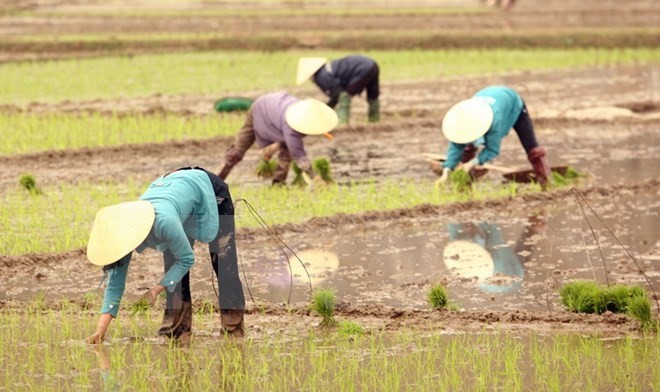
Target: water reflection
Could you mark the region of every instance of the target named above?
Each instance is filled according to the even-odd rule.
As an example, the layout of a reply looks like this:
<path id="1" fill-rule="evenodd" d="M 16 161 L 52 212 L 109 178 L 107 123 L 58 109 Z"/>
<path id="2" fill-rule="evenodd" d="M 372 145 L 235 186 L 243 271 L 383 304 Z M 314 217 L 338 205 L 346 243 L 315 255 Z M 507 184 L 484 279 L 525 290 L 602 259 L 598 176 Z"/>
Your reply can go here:
<path id="1" fill-rule="evenodd" d="M 531 255 L 531 245 L 530 237 L 543 231 L 545 226 L 543 217 L 535 216 L 529 218 L 529 228 L 523 231 L 513 246 L 509 246 L 499 226 L 495 224 L 486 222 L 476 223 L 471 222 L 459 223 L 449 223 L 447 227 L 450 241 L 443 249 L 443 261 L 448 270 L 453 274 L 463 279 L 476 279 L 481 290 L 491 293 L 503 293 L 515 290 L 521 287 L 525 273 L 523 265 L 524 259 Z"/>

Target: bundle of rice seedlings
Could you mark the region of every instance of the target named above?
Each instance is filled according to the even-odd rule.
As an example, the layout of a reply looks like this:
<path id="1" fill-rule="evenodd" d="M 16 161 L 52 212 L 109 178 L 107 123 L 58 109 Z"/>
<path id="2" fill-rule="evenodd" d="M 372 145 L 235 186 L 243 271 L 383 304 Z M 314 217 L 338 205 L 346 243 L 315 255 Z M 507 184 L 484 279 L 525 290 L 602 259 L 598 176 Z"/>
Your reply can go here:
<path id="1" fill-rule="evenodd" d="M 142 314 L 146 313 L 150 309 L 150 305 L 147 299 L 143 297 L 133 302 L 130 306 L 130 312 L 131 316 L 137 314 Z"/>
<path id="2" fill-rule="evenodd" d="M 648 296 L 644 295 L 645 296 L 636 296 L 629 299 L 627 306 L 627 314 L 636 319 L 640 321 L 643 329 L 657 329 L 658 323 L 653 320 L 651 309 L 651 304 Z"/>
<path id="3" fill-rule="evenodd" d="M 24 174 L 19 178 L 19 182 L 22 187 L 28 191 L 31 195 L 36 196 L 40 195 L 43 193 L 36 185 L 36 180 L 34 176 L 30 174 Z"/>
<path id="4" fill-rule="evenodd" d="M 335 182 L 331 176 L 331 169 L 329 160 L 325 158 L 320 158 L 313 161 L 312 166 L 313 170 L 317 173 L 326 184 L 331 184 Z"/>
<path id="5" fill-rule="evenodd" d="M 306 182 L 303 177 L 303 172 L 300 168 L 293 160 L 291 165 L 295 175 L 291 185 L 298 186 L 307 186 Z"/>
<path id="6" fill-rule="evenodd" d="M 597 304 L 601 301 L 598 300 L 599 292 L 597 284 L 593 282 L 581 281 L 575 281 L 564 285 L 560 290 L 560 295 L 562 303 L 566 306 L 569 311 L 580 313 L 596 313 Z"/>
<path id="7" fill-rule="evenodd" d="M 464 193 L 472 191 L 472 184 L 473 180 L 469 173 L 461 169 L 457 170 L 451 172 L 450 179 L 451 185 L 454 192 Z"/>
<path id="8" fill-rule="evenodd" d="M 563 175 L 555 171 L 551 173 L 553 185 L 557 186 L 561 186 L 568 185 L 574 183 L 576 179 L 580 177 L 584 177 L 584 174 L 580 173 L 573 168 L 569 166 L 566 171 Z"/>
<path id="9" fill-rule="evenodd" d="M 256 171 L 257 176 L 261 178 L 268 179 L 272 178 L 276 169 L 278 165 L 278 161 L 274 158 L 269 160 L 261 160 L 257 166 Z"/>
<path id="10" fill-rule="evenodd" d="M 312 300 L 312 309 L 322 317 L 321 326 L 328 327 L 337 325 L 337 322 L 334 317 L 335 303 L 335 295 L 334 291 L 327 289 L 319 289 L 314 292 Z"/>
<path id="11" fill-rule="evenodd" d="M 428 300 L 430 304 L 433 309 L 443 309 L 447 307 L 448 302 L 446 290 L 442 285 L 438 284 L 433 286 L 428 294 Z"/>

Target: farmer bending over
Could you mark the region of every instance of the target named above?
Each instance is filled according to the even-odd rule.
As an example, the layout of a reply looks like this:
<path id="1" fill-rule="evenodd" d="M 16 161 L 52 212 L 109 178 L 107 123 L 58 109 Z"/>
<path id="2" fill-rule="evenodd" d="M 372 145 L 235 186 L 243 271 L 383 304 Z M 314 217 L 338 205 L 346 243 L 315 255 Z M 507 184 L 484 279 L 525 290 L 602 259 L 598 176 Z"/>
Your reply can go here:
<path id="1" fill-rule="evenodd" d="M 449 140 L 446 160 L 443 164 L 442 175 L 437 183 L 447 182 L 451 173 L 461 162 L 461 168 L 468 172 L 478 165 L 482 165 L 498 156 L 502 139 L 507 135 L 512 126 L 516 132 L 532 166 L 536 177 L 536 181 L 545 188 L 547 186 L 550 169 L 546 157 L 546 150 L 538 145 L 532 123 L 523 100 L 517 92 L 510 88 L 497 86 L 491 86 L 477 92 L 472 98 L 459 102 L 450 108 L 443 119 L 442 126 L 443 133 Z"/>
<path id="2" fill-rule="evenodd" d="M 380 121 L 379 88 L 379 67 L 373 59 L 362 55 L 350 55 L 345 57 L 328 62 L 327 58 L 301 58 L 298 65 L 297 78 L 297 85 L 301 84 L 311 77 L 316 85 L 330 98 L 327 104 L 334 109 L 338 103 L 337 111 L 340 124 L 349 124 L 351 100 L 353 96 L 360 94 L 366 89 L 367 93 L 368 117 L 368 122 L 376 122 Z"/>
<path id="3" fill-rule="evenodd" d="M 112 319 L 116 317 L 124 290 L 127 273 L 133 250 L 141 252 L 148 247 L 163 252 L 165 276 L 144 295 L 152 306 L 161 292 L 167 290 L 167 304 L 162 325 L 157 334 L 176 338 L 190 331 L 192 322 L 192 304 L 189 279 L 189 271 L 195 261 L 193 246 L 195 240 L 209 243 L 211 261 L 218 281 L 222 328 L 225 333 L 237 336 L 243 336 L 244 295 L 238 272 L 233 203 L 227 185 L 217 176 L 201 168 L 181 168 L 164 175 L 152 183 L 138 201 L 123 203 L 103 208 L 97 212 L 91 232 L 87 250 L 88 259 L 108 272 L 108 280 L 101 312 L 96 332 L 87 338 L 88 343 L 100 343 L 104 338 Z"/>
<path id="4" fill-rule="evenodd" d="M 247 113 L 245 122 L 236 137 L 235 142 L 226 152 L 224 166 L 220 169 L 219 178 L 226 179 L 233 167 L 242 160 L 247 150 L 256 142 L 262 150 L 262 159 L 267 160 L 279 149 L 278 166 L 273 176 L 272 184 L 285 184 L 292 158 L 303 172 L 307 174 L 307 179 L 314 177 L 310 162 L 304 149 L 303 139 L 304 135 L 325 135 L 331 138 L 327 133 L 334 129 L 337 124 L 337 115 L 333 110 L 323 103 L 315 99 L 309 99 L 301 100 L 284 92 L 278 92 L 259 97 L 252 105 Z"/>

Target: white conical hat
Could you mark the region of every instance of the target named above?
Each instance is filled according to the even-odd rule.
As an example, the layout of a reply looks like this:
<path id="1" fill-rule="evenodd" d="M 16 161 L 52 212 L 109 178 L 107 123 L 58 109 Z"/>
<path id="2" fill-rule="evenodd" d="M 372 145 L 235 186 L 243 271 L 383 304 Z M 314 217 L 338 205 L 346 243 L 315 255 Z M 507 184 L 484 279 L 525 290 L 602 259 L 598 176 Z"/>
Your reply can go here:
<path id="1" fill-rule="evenodd" d="M 146 238 L 150 231 L 155 218 L 155 211 L 150 202 L 142 201 L 127 202 L 102 208 L 97 212 L 91 232 L 87 248 L 87 257 L 92 264 L 103 266 L 116 262 L 133 250 Z"/>
<path id="2" fill-rule="evenodd" d="M 309 57 L 305 58 L 300 58 L 298 63 L 297 76 L 296 81 L 297 85 L 301 85 L 303 83 L 318 71 L 328 60 L 327 58 L 319 57 Z"/>
<path id="3" fill-rule="evenodd" d="M 485 100 L 478 97 L 474 97 L 457 103 L 448 110 L 443 119 L 442 126 L 442 131 L 446 138 L 455 143 L 464 144 L 472 142 L 476 140 L 485 134 L 491 126 L 493 119 L 493 110 Z"/>
<path id="4" fill-rule="evenodd" d="M 445 246 L 443 253 L 443 259 L 446 266 L 451 272 L 462 278 L 471 278 L 476 277 L 481 281 L 494 275 L 494 262 L 490 253 L 483 247 L 478 244 L 468 241 L 458 240 L 451 242 Z"/>
<path id="5" fill-rule="evenodd" d="M 324 103 L 316 99 L 308 98 L 292 104 L 288 107 L 285 113 L 285 119 L 288 125 L 297 132 L 308 135 L 319 135 L 330 132 L 338 125 L 338 117 L 335 111 Z"/>

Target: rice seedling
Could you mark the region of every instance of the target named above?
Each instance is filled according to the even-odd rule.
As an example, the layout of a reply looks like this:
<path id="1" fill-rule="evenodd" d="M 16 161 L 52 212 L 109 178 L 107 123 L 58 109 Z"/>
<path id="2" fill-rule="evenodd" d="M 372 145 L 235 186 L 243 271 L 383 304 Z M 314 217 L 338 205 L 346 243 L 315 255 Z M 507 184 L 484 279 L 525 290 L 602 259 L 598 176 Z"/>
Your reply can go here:
<path id="1" fill-rule="evenodd" d="M 575 281 L 577 282 L 566 283 L 560 290 L 560 297 L 563 304 L 567 307 L 569 311 L 580 313 L 594 313 L 596 310 L 595 298 L 598 297 L 598 288 L 597 283 L 585 281 Z"/>
<path id="2" fill-rule="evenodd" d="M 19 184 L 33 196 L 38 196 L 44 193 L 37 187 L 35 177 L 31 174 L 23 174 L 19 179 Z"/>
<path id="3" fill-rule="evenodd" d="M 472 190 L 472 186 L 473 180 L 469 173 L 461 169 L 457 170 L 451 172 L 450 179 L 451 187 L 454 192 L 463 193 L 467 193 Z"/>
<path id="4" fill-rule="evenodd" d="M 365 329 L 359 324 L 355 322 L 351 321 L 341 321 L 338 325 L 337 334 L 342 337 L 347 338 L 352 338 L 362 336 L 366 333 Z"/>
<path id="5" fill-rule="evenodd" d="M 573 168 L 569 166 L 566 171 L 563 175 L 556 171 L 552 171 L 551 176 L 551 182 L 552 186 L 559 187 L 565 186 L 572 185 L 580 178 L 585 177 L 585 173 L 580 173 Z"/>
<path id="6" fill-rule="evenodd" d="M 319 326 L 326 327 L 332 327 L 337 325 L 337 322 L 334 317 L 335 303 L 335 292 L 330 289 L 318 289 L 313 293 L 312 300 L 312 309 L 323 318 Z"/>
<path id="7" fill-rule="evenodd" d="M 329 160 L 326 158 L 319 158 L 313 161 L 312 166 L 313 170 L 317 173 L 326 184 L 330 184 L 335 183 L 331 175 L 331 168 Z"/>
<path id="8" fill-rule="evenodd" d="M 272 178 L 278 165 L 277 159 L 273 159 L 267 160 L 261 160 L 258 164 L 256 169 L 256 173 L 259 178 L 268 179 Z"/>
<path id="9" fill-rule="evenodd" d="M 294 173 L 294 178 L 291 183 L 292 186 L 301 187 L 303 187 L 307 185 L 307 183 L 304 178 L 302 169 L 297 165 L 295 161 L 292 161 L 291 166 L 292 169 Z"/>
<path id="10" fill-rule="evenodd" d="M 435 284 L 431 289 L 428 294 L 428 300 L 433 310 L 445 309 L 447 307 L 448 303 L 447 293 L 445 287 L 440 284 Z"/>
<path id="11" fill-rule="evenodd" d="M 649 298 L 645 295 L 643 296 L 637 296 L 629 298 L 627 302 L 627 308 L 626 313 L 640 322 L 644 330 L 654 330 L 658 328 L 658 324 L 657 320 L 654 320 L 651 309 L 651 304 Z"/>
<path id="12" fill-rule="evenodd" d="M 148 312 L 151 307 L 147 299 L 143 297 L 135 301 L 134 301 L 129 305 L 130 311 L 131 316 L 138 314 L 144 314 Z"/>

